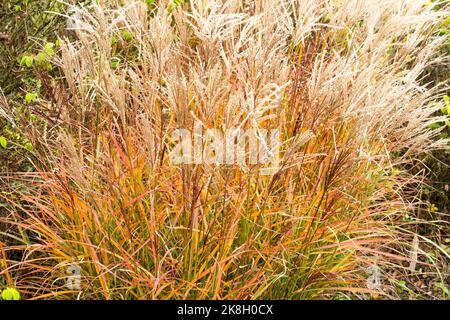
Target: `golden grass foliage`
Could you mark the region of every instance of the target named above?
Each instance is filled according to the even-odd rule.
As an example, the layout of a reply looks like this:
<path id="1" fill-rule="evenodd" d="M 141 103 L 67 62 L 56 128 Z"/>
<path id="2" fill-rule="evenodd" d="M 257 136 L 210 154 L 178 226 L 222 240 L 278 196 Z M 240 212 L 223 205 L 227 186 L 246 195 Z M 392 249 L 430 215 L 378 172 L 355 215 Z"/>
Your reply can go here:
<path id="1" fill-rule="evenodd" d="M 132 299 L 196 299 L 321 298 L 349 292 L 355 295 L 375 292 L 366 286 L 366 267 L 409 264 L 409 253 L 400 248 L 407 236 L 395 228 L 406 213 L 414 210 L 420 179 L 398 169 L 398 165 L 409 163 L 415 155 L 446 145 L 447 141 L 432 142 L 438 131 L 428 129 L 429 124 L 442 120 L 431 115 L 440 107 L 428 103 L 440 96 L 440 88 L 421 85 L 420 78 L 428 65 L 441 62 L 434 53 L 444 39 L 434 35 L 434 28 L 445 12 L 432 10 L 425 0 L 394 0 L 271 0 L 249 1 L 227 0 L 192 0 L 177 4 L 167 1 L 143 2 L 106 0 L 85 8 L 73 7 L 70 15 L 71 37 L 62 40 L 55 61 L 64 76 L 64 82 L 53 80 L 59 94 L 55 103 L 59 116 L 34 129 L 36 156 L 33 186 L 22 193 L 22 200 L 2 221 L 16 227 L 14 245 L 2 245 L 3 267 L 1 273 L 8 276 L 13 285 L 31 298 Z M 206 128 L 279 129 L 282 137 L 281 162 L 272 175 L 262 175 L 258 165 L 172 164 L 168 155 L 173 145 L 171 134 L 175 128 L 191 128 L 197 120 Z M 75 263 L 81 267 L 82 278 L 80 291 L 66 288 L 67 266 Z M 388 284 L 377 293 L 392 295 Z M 40 100 L 35 107 L 44 109 L 49 105 Z M 21 259 L 11 257 L 19 250 Z"/>

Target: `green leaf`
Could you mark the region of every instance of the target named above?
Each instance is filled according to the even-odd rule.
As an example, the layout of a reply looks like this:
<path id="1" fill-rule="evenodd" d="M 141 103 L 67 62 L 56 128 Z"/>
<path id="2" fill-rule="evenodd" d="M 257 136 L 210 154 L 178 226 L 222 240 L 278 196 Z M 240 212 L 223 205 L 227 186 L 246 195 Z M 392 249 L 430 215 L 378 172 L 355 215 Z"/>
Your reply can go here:
<path id="1" fill-rule="evenodd" d="M 434 124 L 430 124 L 429 127 L 428 125 L 429 129 L 436 129 L 440 128 L 440 124 L 436 123 L 432 123 Z"/>
<path id="2" fill-rule="evenodd" d="M 35 59 L 36 63 L 41 65 L 45 63 L 47 60 L 47 59 L 46 55 L 42 52 L 38 53 Z"/>
<path id="3" fill-rule="evenodd" d="M 6 149 L 7 145 L 7 141 L 5 137 L 1 136 L 0 137 L 0 146 L 5 149 Z"/>
<path id="4" fill-rule="evenodd" d="M 5 300 L 20 300 L 20 292 L 13 288 L 8 288 L 4 290 L 3 290 L 1 294 L 2 299 Z"/>
<path id="5" fill-rule="evenodd" d="M 34 60 L 35 59 L 31 56 L 27 55 L 23 55 L 20 61 L 20 65 L 22 66 L 25 65 L 29 68 L 31 68 L 33 64 Z"/>
<path id="6" fill-rule="evenodd" d="M 400 280 L 397 285 L 398 291 L 401 293 L 406 290 L 408 289 L 408 288 L 405 281 L 404 280 Z"/>
<path id="7" fill-rule="evenodd" d="M 30 152 L 33 151 L 33 145 L 29 142 L 27 142 L 24 146 L 25 149 Z"/>
<path id="8" fill-rule="evenodd" d="M 111 60 L 111 66 L 114 70 L 115 69 L 119 66 L 120 60 L 119 58 L 115 57 L 114 56 Z"/>
<path id="9" fill-rule="evenodd" d="M 124 31 L 122 35 L 123 39 L 128 42 L 132 40 L 133 36 L 132 35 L 129 31 Z"/>
<path id="10" fill-rule="evenodd" d="M 38 97 L 39 96 L 35 93 L 27 93 L 25 97 L 25 100 L 27 104 L 29 104 L 35 101 Z"/>
<path id="11" fill-rule="evenodd" d="M 168 8 L 169 13 L 171 13 L 175 8 L 177 6 L 181 4 L 182 4 L 183 1 L 181 0 L 173 0 L 169 3 Z"/>
<path id="12" fill-rule="evenodd" d="M 52 43 L 46 43 L 46 45 L 44 47 L 44 52 L 50 57 L 52 57 L 55 53 L 54 46 L 56 46 Z"/>

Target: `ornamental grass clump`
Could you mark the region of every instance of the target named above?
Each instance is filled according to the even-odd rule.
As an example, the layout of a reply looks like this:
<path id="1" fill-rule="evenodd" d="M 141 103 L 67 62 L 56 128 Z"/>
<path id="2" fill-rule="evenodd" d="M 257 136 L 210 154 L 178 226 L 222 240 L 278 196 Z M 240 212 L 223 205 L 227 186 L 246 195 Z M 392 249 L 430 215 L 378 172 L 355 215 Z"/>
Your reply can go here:
<path id="1" fill-rule="evenodd" d="M 12 207 L 1 222 L 9 225 L 9 242 L 2 244 L 2 272 L 23 295 L 30 298 L 129 299 L 295 299 L 397 296 L 390 270 L 398 274 L 414 272 L 411 262 L 440 271 L 440 261 L 428 262 L 410 254 L 413 233 L 404 227 L 405 219 L 421 204 L 417 196 L 424 177 L 402 170 L 422 153 L 447 146 L 448 140 L 436 140 L 440 130 L 428 126 L 445 118 L 433 116 L 442 106 L 431 102 L 438 100 L 446 86 L 422 84 L 423 71 L 431 65 L 444 62 L 435 53 L 445 39 L 434 32 L 445 11 L 434 11 L 427 1 L 359 0 L 163 1 L 108 1 L 69 9 L 67 37 L 60 39 L 51 62 L 61 75 L 48 77 L 38 72 L 52 89 L 32 104 L 32 110 L 46 115 L 25 128 L 34 149 L 33 164 L 35 171 L 19 178 L 27 187 L 20 192 L 20 202 L 6 199 Z M 242 140 L 241 161 L 221 161 L 216 155 L 234 144 L 211 146 L 209 131 L 218 135 L 230 129 L 240 132 L 255 132 Z M 277 132 L 279 144 L 268 151 L 277 153 L 270 163 L 249 161 L 255 154 L 245 142 L 252 140 L 261 151 L 267 141 L 261 132 Z M 192 141 L 199 141 L 183 161 L 173 162 L 177 130 L 192 133 Z M 379 277 L 373 281 L 367 270 L 379 270 Z"/>

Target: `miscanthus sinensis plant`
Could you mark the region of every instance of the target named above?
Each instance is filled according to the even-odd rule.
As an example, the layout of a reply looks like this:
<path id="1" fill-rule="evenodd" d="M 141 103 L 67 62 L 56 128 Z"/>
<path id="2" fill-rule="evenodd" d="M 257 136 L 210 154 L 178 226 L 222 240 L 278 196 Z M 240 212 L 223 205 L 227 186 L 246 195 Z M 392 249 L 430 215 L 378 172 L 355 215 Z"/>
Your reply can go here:
<path id="1" fill-rule="evenodd" d="M 108 1 L 70 7 L 67 38 L 61 39 L 52 60 L 62 77 L 45 78 L 49 92 L 33 102 L 33 109 L 46 116 L 26 128 L 34 147 L 34 174 L 25 176 L 28 184 L 19 201 L 8 200 L 13 208 L 2 222 L 10 225 L 10 245 L 2 243 L 2 274 L 26 296 L 34 298 L 129 299 L 247 299 L 270 298 L 305 299 L 335 297 L 396 296 L 390 270 L 398 274 L 415 272 L 415 265 L 425 265 L 442 274 L 439 261 L 425 262 L 410 252 L 413 233 L 403 226 L 406 214 L 412 216 L 420 202 L 417 197 L 423 178 L 401 169 L 424 152 L 444 147 L 449 141 L 433 139 L 440 133 L 428 126 L 446 119 L 432 115 L 442 107 L 433 102 L 441 96 L 446 85 L 422 84 L 423 71 L 433 64 L 445 63 L 445 58 L 434 54 L 446 39 L 435 34 L 436 26 L 447 13 L 422 0 L 272 0 Z M 268 174 L 260 163 L 218 163 L 214 161 L 172 162 L 170 154 L 176 144 L 172 133 L 179 128 L 194 132 L 198 123 L 202 129 L 278 130 L 280 136 L 279 159 Z M 67 286 L 68 268 L 79 266 L 79 286 Z M 370 284 L 368 271 L 376 267 L 380 277 Z M 201 139 L 200 150 L 207 148 L 208 141 Z M 261 145 L 265 140 L 258 134 L 254 137 Z"/>

